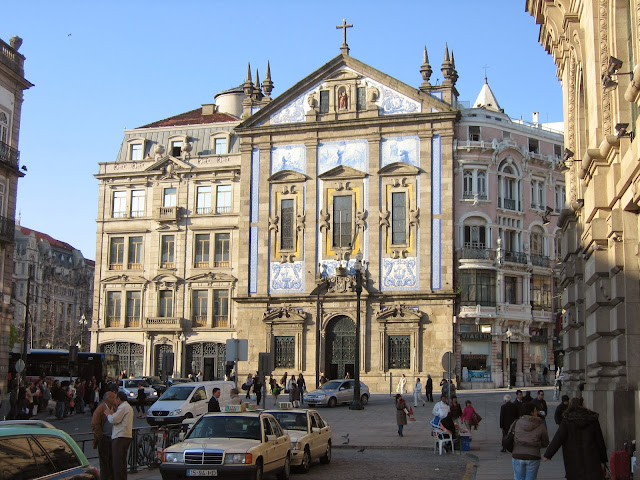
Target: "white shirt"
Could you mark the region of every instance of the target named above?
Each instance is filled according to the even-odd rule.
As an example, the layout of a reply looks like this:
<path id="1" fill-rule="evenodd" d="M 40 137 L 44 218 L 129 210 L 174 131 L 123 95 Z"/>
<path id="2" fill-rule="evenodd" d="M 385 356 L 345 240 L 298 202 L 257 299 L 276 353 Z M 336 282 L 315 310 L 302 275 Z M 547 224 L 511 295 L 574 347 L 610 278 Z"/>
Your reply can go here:
<path id="1" fill-rule="evenodd" d="M 420 393 L 422 389 L 422 384 L 420 382 L 416 382 L 416 384 L 414 386 L 414 392 Z"/>
<path id="2" fill-rule="evenodd" d="M 450 410 L 450 406 L 445 403 L 441 401 L 435 404 L 433 409 L 432 411 L 433 415 L 442 418 L 446 417 Z"/>
<path id="3" fill-rule="evenodd" d="M 121 403 L 113 414 L 107 416 L 108 421 L 113 424 L 113 428 L 111 437 L 112 439 L 121 438 L 132 438 L 133 410 L 129 403 L 125 401 Z"/>

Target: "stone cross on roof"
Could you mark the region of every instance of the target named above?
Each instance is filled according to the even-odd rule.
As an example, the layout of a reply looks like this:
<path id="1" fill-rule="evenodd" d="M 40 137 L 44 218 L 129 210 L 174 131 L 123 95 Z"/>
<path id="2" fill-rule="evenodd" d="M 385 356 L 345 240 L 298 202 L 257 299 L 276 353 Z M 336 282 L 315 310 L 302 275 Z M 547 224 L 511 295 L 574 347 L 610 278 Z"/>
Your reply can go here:
<path id="1" fill-rule="evenodd" d="M 336 29 L 343 29 L 343 43 L 340 48 L 341 52 L 346 55 L 350 54 L 349 53 L 349 48 L 346 40 L 346 36 L 347 28 L 352 28 L 354 24 L 348 24 L 346 23 L 346 19 L 343 19 L 343 24 L 341 25 L 336 26 Z"/>

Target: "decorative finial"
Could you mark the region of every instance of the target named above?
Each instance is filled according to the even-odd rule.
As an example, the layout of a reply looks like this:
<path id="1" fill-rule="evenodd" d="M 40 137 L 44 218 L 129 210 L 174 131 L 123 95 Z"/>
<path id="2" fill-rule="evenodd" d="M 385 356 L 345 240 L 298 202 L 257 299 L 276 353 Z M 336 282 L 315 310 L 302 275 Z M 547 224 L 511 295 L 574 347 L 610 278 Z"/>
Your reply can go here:
<path id="1" fill-rule="evenodd" d="M 254 85 L 252 81 L 250 63 L 248 63 L 246 79 L 243 85 L 243 90 L 246 96 L 249 97 L 252 95 L 253 91 L 253 87 Z"/>
<path id="2" fill-rule="evenodd" d="M 9 42 L 11 47 L 16 51 L 18 51 L 21 46 L 23 42 L 22 38 L 18 36 L 14 36 L 10 38 Z"/>
<path id="3" fill-rule="evenodd" d="M 453 51 L 452 49 L 451 54 L 452 71 L 451 78 L 452 84 L 455 85 L 457 81 L 458 77 L 458 73 L 455 67 L 455 60 Z"/>
<path id="4" fill-rule="evenodd" d="M 441 66 L 441 70 L 444 78 L 442 85 L 445 86 L 451 86 L 454 84 L 453 79 L 454 69 L 449 55 L 448 44 L 445 44 L 445 53 L 444 60 Z"/>
<path id="5" fill-rule="evenodd" d="M 346 38 L 346 29 L 348 28 L 352 28 L 354 24 L 348 24 L 346 23 L 346 19 L 343 19 L 343 24 L 341 25 L 336 26 L 336 29 L 343 29 L 343 42 L 340 48 L 342 54 L 347 55 L 349 55 L 349 49 Z"/>
<path id="6" fill-rule="evenodd" d="M 256 71 L 256 79 L 254 89 L 254 97 L 257 101 L 262 99 L 262 94 L 259 76 L 259 72 L 257 68 Z"/>
<path id="7" fill-rule="evenodd" d="M 426 44 L 424 48 L 423 61 L 420 70 L 423 80 L 423 82 L 419 88 L 424 91 L 428 91 L 431 86 L 429 81 L 432 73 L 432 69 L 429 63 Z"/>
<path id="8" fill-rule="evenodd" d="M 270 66 L 269 62 L 268 60 L 266 72 L 265 79 L 262 84 L 262 86 L 266 99 L 270 99 L 270 94 L 273 89 L 273 83 L 271 79 Z"/>

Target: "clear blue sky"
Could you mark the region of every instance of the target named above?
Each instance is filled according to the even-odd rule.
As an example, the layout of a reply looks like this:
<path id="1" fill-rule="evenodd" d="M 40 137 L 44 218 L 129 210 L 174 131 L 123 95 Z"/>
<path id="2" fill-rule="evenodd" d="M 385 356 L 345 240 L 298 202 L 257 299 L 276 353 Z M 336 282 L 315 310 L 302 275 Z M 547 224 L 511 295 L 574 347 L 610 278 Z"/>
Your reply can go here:
<path id="1" fill-rule="evenodd" d="M 19 181 L 17 209 L 21 214 L 21 225 L 47 233 L 80 249 L 87 258 L 95 258 L 98 181 L 94 178 L 99 162 L 114 161 L 122 141 L 124 128 L 133 128 L 211 103 L 216 92 L 239 85 L 245 78 L 247 62 L 264 77 L 266 62 L 270 60 L 275 97 L 338 54 L 343 32 L 335 28 L 345 18 L 354 25 L 347 35 L 352 56 L 416 88 L 421 84 L 419 69 L 425 44 L 433 70 L 432 83 L 439 78 L 445 43 L 455 52 L 460 100 L 474 101 L 482 85 L 486 66 L 490 84 L 502 108 L 512 117 L 530 120 L 532 111 L 540 111 L 540 121 L 562 121 L 562 95 L 551 56 L 547 55 L 537 41 L 539 28 L 524 10 L 525 0 L 375 1 L 274 2 L 164 1 L 23 1 L 3 4 L 0 37 L 5 41 L 15 34 L 25 39 L 20 51 L 26 58 L 26 78 L 36 85 L 25 92 L 20 142 L 21 163 L 28 166 L 28 174 Z"/>

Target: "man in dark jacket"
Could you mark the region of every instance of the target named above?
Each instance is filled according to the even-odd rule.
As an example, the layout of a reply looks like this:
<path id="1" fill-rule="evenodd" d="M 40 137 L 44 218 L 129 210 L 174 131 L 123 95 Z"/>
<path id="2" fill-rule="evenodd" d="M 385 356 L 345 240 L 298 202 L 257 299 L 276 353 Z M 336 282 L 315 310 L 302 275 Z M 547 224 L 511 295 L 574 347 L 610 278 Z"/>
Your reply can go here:
<path id="1" fill-rule="evenodd" d="M 219 412 L 221 411 L 219 402 L 218 398 L 219 399 L 221 392 L 220 388 L 214 388 L 212 394 L 211 398 L 208 404 L 208 412 Z"/>
<path id="2" fill-rule="evenodd" d="M 426 400 L 430 402 L 433 402 L 433 381 L 430 375 L 431 374 L 428 374 L 428 378 L 426 384 L 426 391 L 425 389 L 426 395 Z"/>
<path id="3" fill-rule="evenodd" d="M 503 438 L 507 435 L 509 429 L 513 422 L 519 418 L 519 407 L 515 403 L 511 402 L 511 396 L 507 394 L 503 398 L 504 403 L 501 407 L 500 412 L 500 420 L 499 425 L 502 430 Z M 501 452 L 506 452 L 505 448 L 502 448 Z"/>
<path id="4" fill-rule="evenodd" d="M 560 425 L 565 411 L 568 407 L 569 401 L 569 396 L 567 395 L 563 395 L 562 397 L 562 401 L 558 406 L 555 411 L 554 418 L 556 425 Z"/>
<path id="5" fill-rule="evenodd" d="M 535 405 L 538 412 L 538 416 L 542 418 L 542 419 L 546 428 L 546 417 L 548 412 L 547 407 L 546 401 L 544 399 L 544 391 L 540 390 L 537 393 L 537 397 L 530 402 Z"/>
<path id="6" fill-rule="evenodd" d="M 544 454 L 544 460 L 550 460 L 561 446 L 567 480 L 599 480 L 603 479 L 602 468 L 607 464 L 607 454 L 606 447 L 598 418 L 598 414 L 581 406 L 579 398 L 572 398 L 558 429 L 553 439 Z"/>

